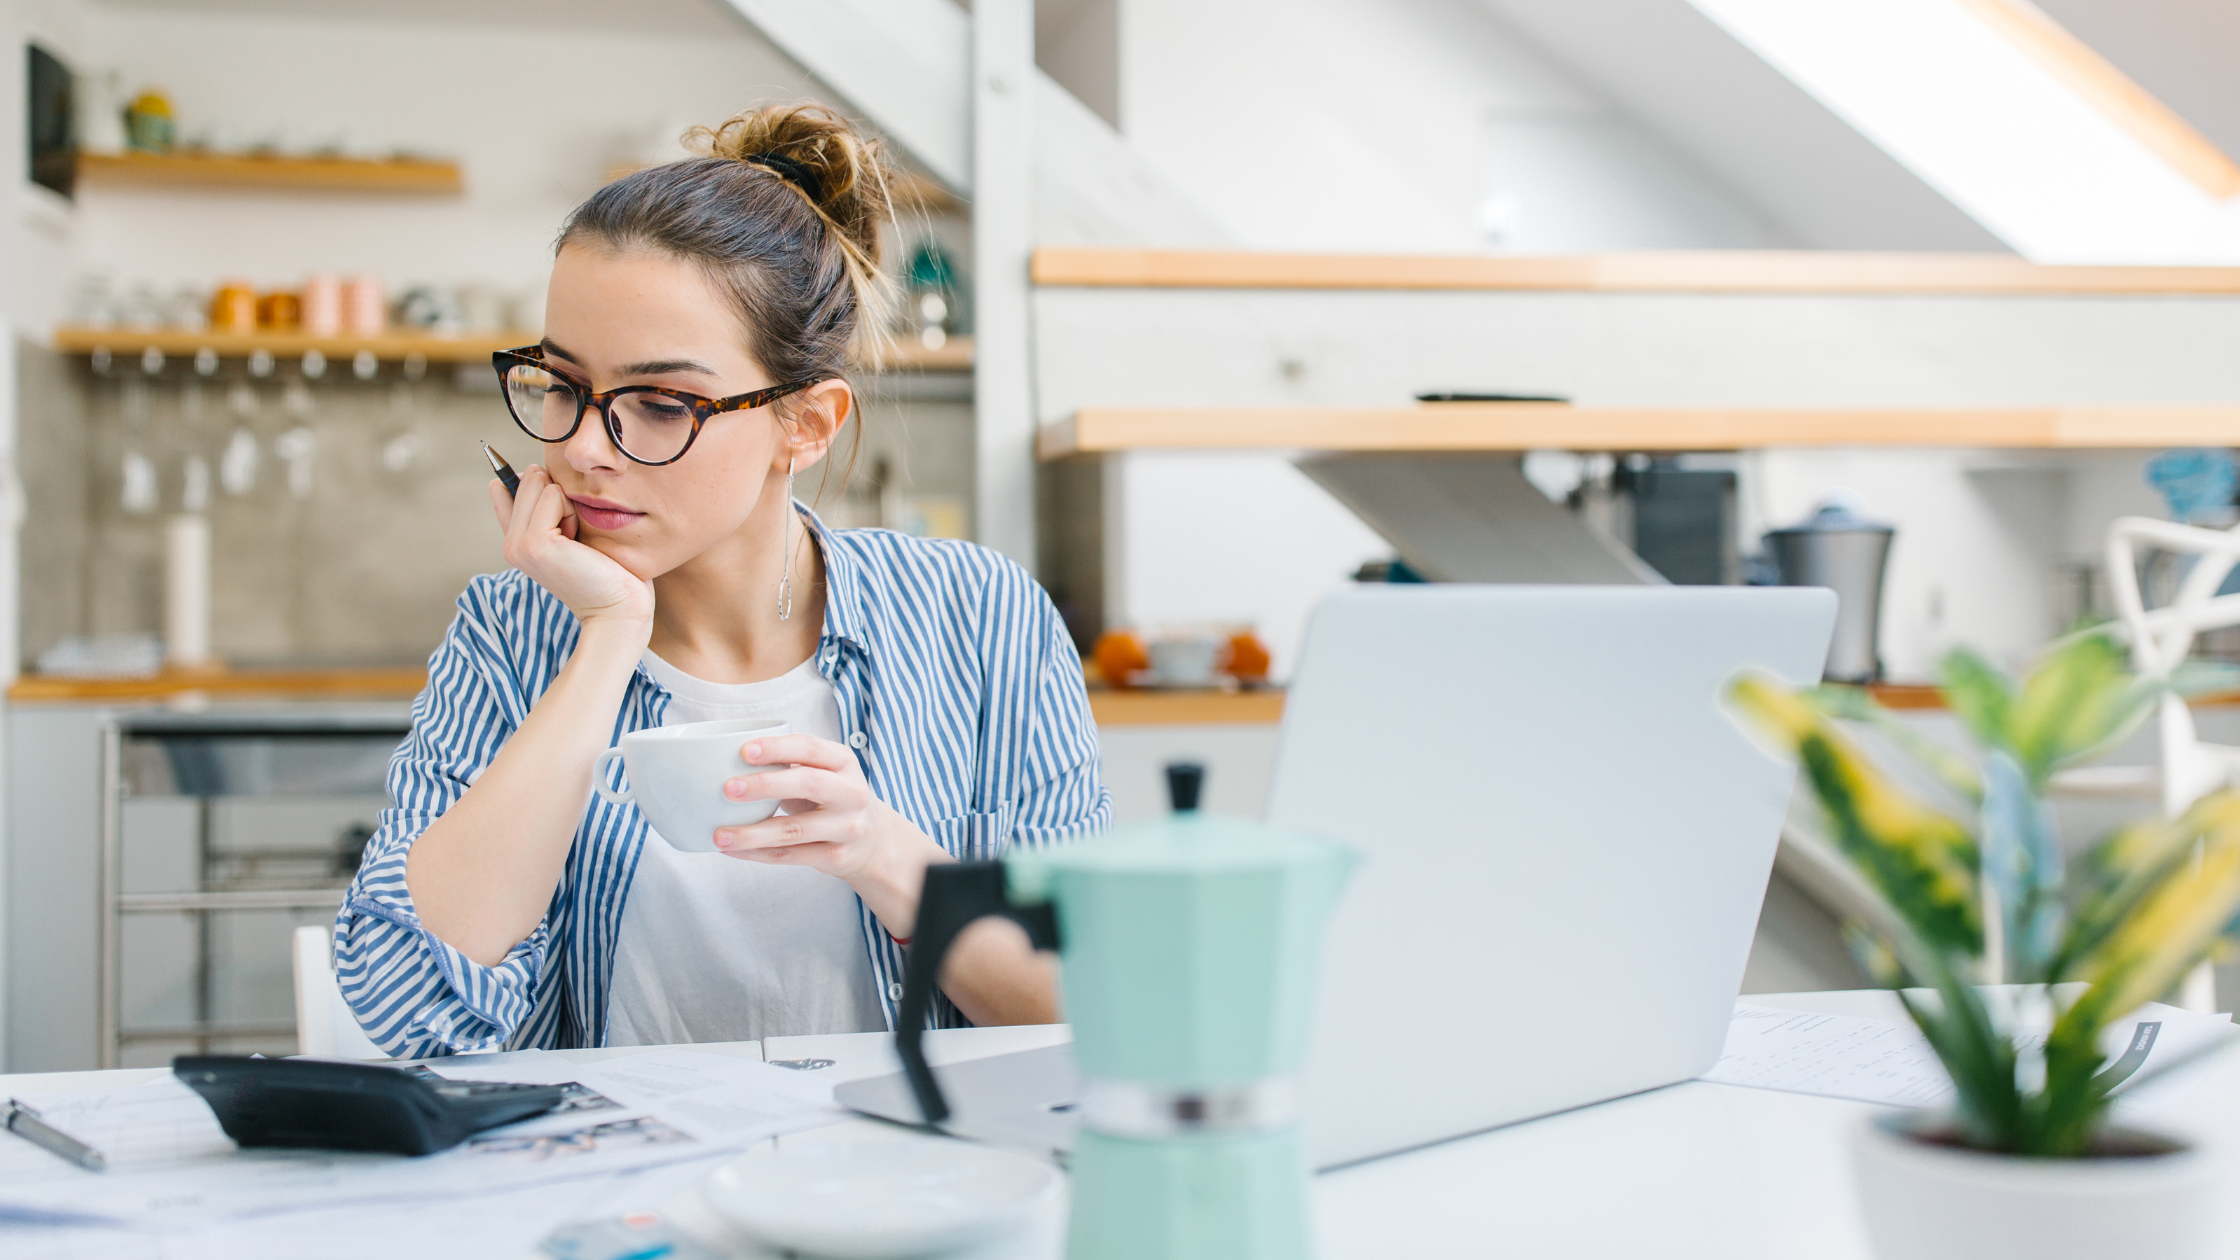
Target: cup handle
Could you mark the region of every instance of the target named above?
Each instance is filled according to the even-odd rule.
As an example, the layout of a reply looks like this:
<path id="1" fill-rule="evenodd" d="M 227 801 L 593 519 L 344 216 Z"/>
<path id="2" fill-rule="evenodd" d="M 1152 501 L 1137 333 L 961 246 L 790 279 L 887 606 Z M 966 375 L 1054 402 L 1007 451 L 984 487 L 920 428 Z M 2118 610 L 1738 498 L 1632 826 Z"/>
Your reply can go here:
<path id="1" fill-rule="evenodd" d="M 623 756 L 623 750 L 618 746 L 604 751 L 595 760 L 593 768 L 593 789 L 599 797 L 611 803 L 628 804 L 634 803 L 634 798 L 627 784 L 621 793 L 610 792 L 604 785 L 604 773 L 609 760 Z"/>

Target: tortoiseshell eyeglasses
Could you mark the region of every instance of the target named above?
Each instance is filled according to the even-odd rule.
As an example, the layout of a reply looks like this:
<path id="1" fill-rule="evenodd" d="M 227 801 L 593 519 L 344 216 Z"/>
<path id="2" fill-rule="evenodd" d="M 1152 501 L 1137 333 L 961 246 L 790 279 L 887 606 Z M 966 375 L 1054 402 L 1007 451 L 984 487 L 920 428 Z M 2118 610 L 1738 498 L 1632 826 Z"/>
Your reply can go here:
<path id="1" fill-rule="evenodd" d="M 617 450 L 633 461 L 650 467 L 674 463 L 685 454 L 709 419 L 718 414 L 762 407 L 817 383 L 813 380 L 790 383 L 714 400 L 673 388 L 637 384 L 597 393 L 559 373 L 547 363 L 542 345 L 495 352 L 492 357 L 511 416 L 526 434 L 544 443 L 561 443 L 574 436 L 587 409 L 597 409 Z"/>

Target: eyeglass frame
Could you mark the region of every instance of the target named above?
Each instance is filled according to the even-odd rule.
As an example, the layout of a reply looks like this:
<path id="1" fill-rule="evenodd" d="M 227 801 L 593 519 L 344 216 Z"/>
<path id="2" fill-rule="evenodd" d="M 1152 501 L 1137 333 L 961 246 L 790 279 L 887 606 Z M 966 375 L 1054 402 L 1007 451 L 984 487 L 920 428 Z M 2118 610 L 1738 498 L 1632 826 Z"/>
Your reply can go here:
<path id="1" fill-rule="evenodd" d="M 783 384 L 715 400 L 685 391 L 662 386 L 630 385 L 596 393 L 560 374 L 546 359 L 543 345 L 532 345 L 493 352 L 492 360 L 510 416 L 525 434 L 545 444 L 565 443 L 575 435 L 587 410 L 598 409 L 605 431 L 617 451 L 641 466 L 660 467 L 680 461 L 697 439 L 705 423 L 715 415 L 758 408 L 821 382 L 822 378 Z M 686 406 L 692 414 L 692 429 L 680 451 L 667 459 L 656 462 L 630 453 L 624 445 L 610 405 L 619 397 L 628 393 L 656 393 Z M 557 437 L 546 437 L 536 432 L 518 415 L 506 384 L 507 373 L 516 366 L 539 368 L 567 385 L 578 399 L 578 411 L 566 432 Z"/>

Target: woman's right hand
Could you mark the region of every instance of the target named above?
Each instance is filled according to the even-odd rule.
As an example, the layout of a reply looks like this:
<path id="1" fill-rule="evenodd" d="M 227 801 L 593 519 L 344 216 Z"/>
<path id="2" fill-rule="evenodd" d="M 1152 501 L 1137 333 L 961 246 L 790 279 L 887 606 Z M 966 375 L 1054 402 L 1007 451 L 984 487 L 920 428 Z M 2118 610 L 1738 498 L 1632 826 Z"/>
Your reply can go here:
<path id="1" fill-rule="evenodd" d="M 571 501 L 541 465 L 530 465 L 520 476 L 519 491 L 510 497 L 499 480 L 489 482 L 492 505 L 505 539 L 503 553 L 506 562 L 526 574 L 563 602 L 583 622 L 628 622 L 643 626 L 650 633 L 654 602 L 653 584 L 631 573 L 613 558 L 577 540 L 579 521 Z"/>

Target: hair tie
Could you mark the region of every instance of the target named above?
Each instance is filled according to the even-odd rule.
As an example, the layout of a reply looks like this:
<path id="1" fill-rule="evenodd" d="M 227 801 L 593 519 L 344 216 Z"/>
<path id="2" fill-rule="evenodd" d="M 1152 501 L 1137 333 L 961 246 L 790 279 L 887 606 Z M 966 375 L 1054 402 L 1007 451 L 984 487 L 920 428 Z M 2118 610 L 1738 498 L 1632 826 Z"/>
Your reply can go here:
<path id="1" fill-rule="evenodd" d="M 746 155 L 739 159 L 744 162 L 763 166 L 781 178 L 794 184 L 809 197 L 812 203 L 821 206 L 823 195 L 822 183 L 813 170 L 804 164 L 775 153 L 764 152 Z"/>

